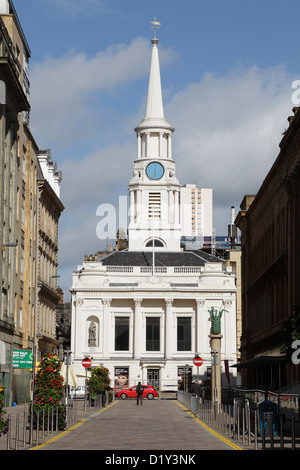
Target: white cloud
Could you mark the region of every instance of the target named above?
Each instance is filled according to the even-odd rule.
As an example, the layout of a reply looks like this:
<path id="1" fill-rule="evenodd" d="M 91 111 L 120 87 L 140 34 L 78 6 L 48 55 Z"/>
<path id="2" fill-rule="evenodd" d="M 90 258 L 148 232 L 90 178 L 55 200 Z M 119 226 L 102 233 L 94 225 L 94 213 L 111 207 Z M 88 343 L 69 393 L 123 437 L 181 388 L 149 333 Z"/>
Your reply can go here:
<path id="1" fill-rule="evenodd" d="M 50 144 L 64 148 L 75 142 L 91 136 L 91 130 L 101 136 L 101 125 L 97 125 L 96 118 L 99 114 L 105 121 L 107 109 L 95 108 L 95 99 L 102 93 L 114 92 L 135 81 L 148 73 L 150 58 L 149 41 L 143 38 L 137 38 L 128 45 L 122 44 L 113 45 L 104 51 L 99 51 L 94 57 L 88 57 L 86 53 L 70 51 L 60 58 L 47 57 L 40 63 L 33 64 L 31 76 L 32 129 L 42 147 Z M 161 51 L 162 61 L 167 63 L 175 59 L 176 55 L 170 49 Z"/>
<path id="2" fill-rule="evenodd" d="M 231 205 L 237 206 L 237 211 L 245 193 L 256 193 L 276 158 L 279 152 L 279 143 L 282 137 L 282 133 L 288 125 L 287 118 L 291 113 L 292 101 L 291 79 L 282 67 L 274 67 L 263 70 L 254 67 L 246 70 L 241 68 L 225 76 L 205 75 L 201 81 L 190 85 L 174 97 L 167 107 L 165 113 L 176 129 L 174 136 L 174 156 L 177 166 L 177 175 L 181 183 L 197 183 L 199 187 L 212 187 L 214 195 L 214 223 L 218 235 L 226 235 Z"/>

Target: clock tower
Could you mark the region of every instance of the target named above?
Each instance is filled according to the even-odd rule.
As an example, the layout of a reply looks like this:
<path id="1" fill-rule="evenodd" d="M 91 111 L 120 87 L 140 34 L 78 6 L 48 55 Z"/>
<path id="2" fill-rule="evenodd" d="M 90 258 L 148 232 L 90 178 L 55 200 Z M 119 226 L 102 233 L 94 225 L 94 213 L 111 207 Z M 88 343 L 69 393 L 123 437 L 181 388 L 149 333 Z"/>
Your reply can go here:
<path id="1" fill-rule="evenodd" d="M 172 157 L 172 137 L 174 129 L 167 121 L 164 116 L 158 50 L 158 40 L 155 36 L 152 40 L 152 53 L 147 102 L 145 117 L 135 130 L 137 137 L 137 158 L 134 162 L 133 169 L 133 176 L 129 184 L 130 208 L 130 217 L 128 229 L 129 251 L 147 251 L 155 249 L 155 251 L 180 251 L 180 238 L 181 232 L 179 203 L 180 185 L 175 172 L 175 163 Z"/>

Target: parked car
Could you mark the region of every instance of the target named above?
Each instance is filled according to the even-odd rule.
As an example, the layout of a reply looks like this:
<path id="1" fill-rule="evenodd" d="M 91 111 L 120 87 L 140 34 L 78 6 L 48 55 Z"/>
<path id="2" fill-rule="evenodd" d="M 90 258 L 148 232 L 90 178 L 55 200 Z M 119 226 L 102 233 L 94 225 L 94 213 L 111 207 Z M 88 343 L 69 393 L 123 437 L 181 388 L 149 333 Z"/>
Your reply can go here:
<path id="1" fill-rule="evenodd" d="M 70 398 L 84 398 L 85 396 L 85 387 L 84 385 L 80 385 L 76 388 L 73 386 L 71 386 L 70 394 Z"/>
<path id="2" fill-rule="evenodd" d="M 116 398 L 124 399 L 129 398 L 136 398 L 137 396 L 136 390 L 136 386 L 134 386 L 127 389 L 122 390 L 118 391 L 115 395 Z M 143 398 L 152 399 L 155 397 L 158 397 L 158 392 L 153 386 L 147 385 L 143 385 L 144 389 L 143 394 Z"/>

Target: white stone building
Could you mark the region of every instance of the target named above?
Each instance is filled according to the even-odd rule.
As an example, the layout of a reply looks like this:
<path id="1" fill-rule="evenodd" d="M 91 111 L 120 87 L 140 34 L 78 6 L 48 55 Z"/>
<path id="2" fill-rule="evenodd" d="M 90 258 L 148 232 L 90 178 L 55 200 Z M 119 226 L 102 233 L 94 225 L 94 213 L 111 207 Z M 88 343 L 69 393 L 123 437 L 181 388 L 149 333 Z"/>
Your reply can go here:
<path id="1" fill-rule="evenodd" d="M 222 341 L 221 356 L 224 384 L 226 384 L 224 361 L 228 361 L 229 366 L 236 363 L 236 298 L 235 275 L 220 260 L 200 251 L 182 251 L 180 247 L 181 230 L 179 200 L 180 185 L 176 176 L 175 163 L 172 156 L 172 137 L 174 129 L 164 118 L 157 40 L 153 39 L 147 106 L 145 118 L 135 130 L 137 135 L 137 158 L 134 162 L 133 176 L 129 184 L 130 218 L 128 229 L 128 249 L 114 252 L 99 260 L 86 261 L 73 273 L 72 296 L 72 336 L 71 341 L 72 363 L 78 365 L 86 355 L 92 358 L 92 366 L 103 365 L 109 369 L 112 385 L 134 386 L 138 381 L 154 385 L 163 391 L 176 391 L 186 365 L 194 378 L 199 371 L 200 380 L 209 381 L 211 363 L 209 310 L 213 307 L 219 311 L 225 309 L 222 319 Z M 203 358 L 203 365 L 198 369 L 192 364 L 196 352 Z M 236 374 L 233 367 L 231 374 Z"/>

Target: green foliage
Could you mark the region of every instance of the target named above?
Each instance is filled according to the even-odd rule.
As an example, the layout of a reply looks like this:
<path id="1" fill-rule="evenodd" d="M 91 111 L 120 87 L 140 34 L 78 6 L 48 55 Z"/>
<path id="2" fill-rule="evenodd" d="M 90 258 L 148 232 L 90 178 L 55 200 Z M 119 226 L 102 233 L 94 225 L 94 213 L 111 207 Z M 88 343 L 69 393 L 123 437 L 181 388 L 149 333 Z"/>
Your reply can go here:
<path id="1" fill-rule="evenodd" d="M 55 413 L 55 424 L 57 418 L 59 423 L 59 430 L 64 430 L 66 425 L 65 420 L 65 407 L 59 404 L 63 397 L 63 382 L 64 380 L 60 373 L 61 367 L 61 363 L 57 355 L 49 353 L 43 355 L 41 362 L 40 368 L 36 374 L 35 378 L 35 382 L 33 402 L 33 407 L 34 421 L 36 424 L 38 409 L 40 412 L 40 416 L 42 416 L 44 410 L 45 421 L 47 422 L 48 416 L 52 418 L 52 412 Z M 56 410 L 58 410 L 58 417 L 56 417 Z"/>
<path id="2" fill-rule="evenodd" d="M 6 414 L 6 411 L 2 408 L 4 408 L 4 387 L 0 386 L 0 438 L 2 434 L 6 434 L 8 431 L 8 426 L 9 422 L 8 419 L 4 419 L 4 416 L 2 415 Z"/>
<path id="3" fill-rule="evenodd" d="M 110 383 L 109 372 L 107 368 L 101 367 L 97 367 L 92 369 L 91 373 L 91 377 L 88 381 L 88 391 L 91 398 L 95 398 L 101 393 L 103 393 L 110 390 Z"/>
<path id="4" fill-rule="evenodd" d="M 284 338 L 284 342 L 280 350 L 281 354 L 285 355 L 288 362 L 292 364 L 291 357 L 295 350 L 292 347 L 292 343 L 296 340 L 300 340 L 300 307 L 295 307 L 293 314 L 285 324 L 283 331 Z"/>

